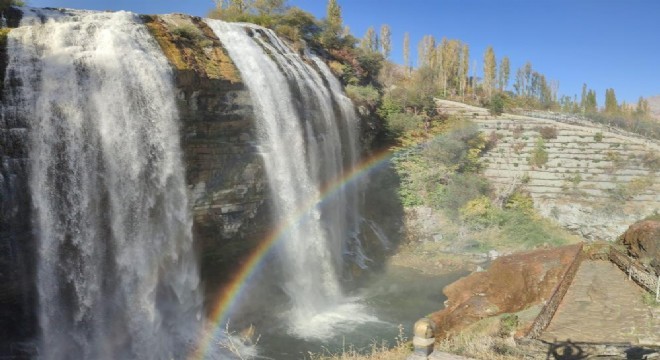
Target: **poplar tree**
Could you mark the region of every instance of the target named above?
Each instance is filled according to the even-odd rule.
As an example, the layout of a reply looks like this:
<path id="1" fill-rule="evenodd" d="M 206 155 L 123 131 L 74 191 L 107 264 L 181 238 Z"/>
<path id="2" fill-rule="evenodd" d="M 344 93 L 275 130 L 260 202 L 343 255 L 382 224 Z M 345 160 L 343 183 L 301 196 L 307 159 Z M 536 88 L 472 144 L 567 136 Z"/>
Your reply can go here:
<path id="1" fill-rule="evenodd" d="M 328 25 L 337 30 L 338 33 L 342 27 L 342 21 L 341 8 L 337 2 L 337 0 L 329 0 L 327 7 L 327 21 Z"/>
<path id="2" fill-rule="evenodd" d="M 492 95 L 492 91 L 495 84 L 496 68 L 497 67 L 495 54 L 492 46 L 489 46 L 486 51 L 484 58 L 484 87 L 488 93 L 488 97 Z"/>
<path id="3" fill-rule="evenodd" d="M 371 52 L 378 52 L 378 37 L 375 30 L 373 26 L 370 26 L 361 41 L 360 46 L 364 51 Z"/>
<path id="4" fill-rule="evenodd" d="M 443 38 L 441 45 L 441 71 L 443 75 L 443 86 L 444 94 L 446 97 L 448 88 L 458 88 L 459 84 L 459 73 L 461 50 L 461 43 L 457 40 L 448 40 Z"/>
<path id="5" fill-rule="evenodd" d="M 208 15 L 211 18 L 216 18 L 228 21 L 235 21 L 241 16 L 247 13 L 254 2 L 251 0 L 214 0 L 216 7 L 215 9 L 211 11 Z"/>
<path id="6" fill-rule="evenodd" d="M 391 52 L 391 31 L 389 25 L 385 24 L 381 26 L 380 33 L 380 43 L 383 56 L 386 60 L 389 56 Z"/>
<path id="7" fill-rule="evenodd" d="M 510 61 L 508 57 L 509 56 L 504 56 L 501 61 L 500 63 L 498 81 L 499 89 L 500 91 L 504 91 L 508 86 L 509 79 L 510 73 Z"/>
<path id="8" fill-rule="evenodd" d="M 648 101 L 642 97 L 640 97 L 637 103 L 637 105 L 635 111 L 636 115 L 643 117 L 648 116 L 650 113 L 650 109 Z"/>
<path id="9" fill-rule="evenodd" d="M 253 8 L 256 10 L 258 14 L 263 15 L 269 15 L 283 12 L 286 0 L 254 0 Z"/>
<path id="10" fill-rule="evenodd" d="M 464 98 L 466 92 L 468 80 L 469 68 L 469 47 L 467 44 L 463 44 L 462 47 L 460 73 L 461 81 L 460 79 L 461 87 L 461 93 Z"/>
<path id="11" fill-rule="evenodd" d="M 326 9 L 326 18 L 324 24 L 324 28 L 321 34 L 321 42 L 328 48 L 337 48 L 342 46 L 340 41 L 343 34 L 342 22 L 341 9 L 336 0 L 329 0 Z"/>
<path id="12" fill-rule="evenodd" d="M 420 42 L 418 46 L 418 62 L 420 67 L 429 66 L 433 67 L 435 64 L 436 55 L 435 42 L 436 44 L 435 38 L 431 35 L 425 35 Z"/>
<path id="13" fill-rule="evenodd" d="M 605 112 L 609 114 L 616 114 L 619 110 L 619 106 L 616 97 L 615 92 L 613 88 L 608 88 L 610 89 L 606 89 L 605 98 Z"/>
<path id="14" fill-rule="evenodd" d="M 596 113 L 597 111 L 597 102 L 596 93 L 593 89 L 589 89 L 586 96 L 585 103 L 585 112 L 590 113 Z"/>
<path id="15" fill-rule="evenodd" d="M 587 84 L 585 83 L 583 83 L 580 101 L 580 107 L 583 113 L 584 112 L 586 111 L 587 92 Z"/>
<path id="16" fill-rule="evenodd" d="M 409 73 L 411 69 L 410 54 L 410 35 L 407 31 L 404 35 L 403 46 L 403 56 L 404 64 L 406 68 L 406 72 Z"/>

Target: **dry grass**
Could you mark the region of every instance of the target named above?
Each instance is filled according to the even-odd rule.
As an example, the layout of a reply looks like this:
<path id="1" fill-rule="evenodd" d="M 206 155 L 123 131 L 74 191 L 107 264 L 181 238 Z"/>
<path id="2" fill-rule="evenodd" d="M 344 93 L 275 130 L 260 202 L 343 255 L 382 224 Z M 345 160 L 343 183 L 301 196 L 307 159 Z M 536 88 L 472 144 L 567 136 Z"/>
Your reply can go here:
<path id="1" fill-rule="evenodd" d="M 436 344 L 435 349 L 450 353 L 477 359 L 500 360 L 518 360 L 524 358 L 524 352 L 517 348 L 516 344 L 512 337 L 501 337 L 502 327 L 501 322 L 499 317 L 485 319 L 471 325 L 457 334 L 448 339 L 443 340 Z"/>
<path id="2" fill-rule="evenodd" d="M 386 341 L 372 343 L 368 348 L 363 349 L 359 349 L 351 345 L 346 346 L 341 352 L 334 353 L 327 351 L 323 353 L 309 353 L 309 360 L 405 360 L 412 352 L 411 342 L 409 342 L 404 334 L 403 327 L 399 325 L 399 335 L 396 337 L 394 346 L 390 346 Z"/>

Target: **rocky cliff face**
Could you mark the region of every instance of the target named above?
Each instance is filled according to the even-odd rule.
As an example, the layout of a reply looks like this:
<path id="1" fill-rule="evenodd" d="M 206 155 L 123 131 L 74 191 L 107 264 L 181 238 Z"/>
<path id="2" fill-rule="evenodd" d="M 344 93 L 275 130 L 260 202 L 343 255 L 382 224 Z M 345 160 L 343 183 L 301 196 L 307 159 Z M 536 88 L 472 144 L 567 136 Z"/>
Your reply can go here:
<path id="1" fill-rule="evenodd" d="M 269 207 L 269 193 L 263 161 L 256 143 L 256 128 L 251 99 L 238 71 L 213 32 L 200 18 L 183 15 L 142 16 L 145 24 L 166 55 L 173 69 L 177 98 L 187 183 L 193 209 L 193 235 L 201 263 L 202 279 L 206 280 L 206 291 L 215 291 L 243 258 L 265 237 L 273 225 Z M 33 338 L 36 334 L 35 269 L 36 239 L 31 222 L 31 203 L 27 180 L 28 162 L 27 123 L 16 110 L 4 108 L 0 125 L 0 354 L 17 353 L 1 347 L 7 344 Z M 363 150 L 371 146 L 379 129 L 369 116 L 365 115 L 360 137 Z M 9 10 L 4 13 L 10 26 L 18 26 L 21 13 L 17 10 Z M 0 42 L 0 75 L 5 73 L 7 55 L 4 42 Z M 2 95 L 13 90 L 12 76 L 8 73 Z M 379 244 L 379 239 L 374 235 L 372 241 Z"/>
<path id="2" fill-rule="evenodd" d="M 27 179 L 28 164 L 27 121 L 17 111 L 6 107 L 3 100 L 11 90 L 12 78 L 11 74 L 7 74 L 0 93 L 3 115 L 0 119 L 0 354 L 10 351 L 6 347 L 8 343 L 33 337 L 36 332 L 35 301 L 35 262 L 36 252 L 35 239 L 31 224 L 31 210 Z M 4 80 L 8 58 L 6 48 L 6 37 L 9 29 L 0 29 L 0 73 Z M 9 8 L 2 11 L 10 27 L 18 26 L 22 13 L 15 9 Z"/>
<path id="3" fill-rule="evenodd" d="M 211 29 L 199 18 L 182 15 L 165 15 L 161 16 L 143 16 L 144 21 L 168 58 L 174 70 L 181 121 L 181 136 L 186 168 L 186 178 L 193 203 L 194 225 L 194 237 L 200 253 L 203 279 L 220 279 L 206 284 L 219 283 L 223 274 L 229 274 L 238 261 L 263 238 L 271 223 L 268 208 L 268 188 L 265 176 L 263 162 L 255 143 L 256 134 L 251 100 L 237 70 Z"/>

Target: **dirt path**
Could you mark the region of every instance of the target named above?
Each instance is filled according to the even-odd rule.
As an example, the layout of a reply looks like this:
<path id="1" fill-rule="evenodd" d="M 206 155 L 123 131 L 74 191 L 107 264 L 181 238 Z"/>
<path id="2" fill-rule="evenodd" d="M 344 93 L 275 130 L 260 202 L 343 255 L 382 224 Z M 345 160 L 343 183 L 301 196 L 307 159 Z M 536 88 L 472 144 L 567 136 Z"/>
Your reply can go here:
<path id="1" fill-rule="evenodd" d="M 573 282 L 550 324 L 540 338 L 547 341 L 556 341 L 593 342 L 597 343 L 608 342 L 627 343 L 645 345 L 660 345 L 660 308 L 646 305 L 643 301 L 643 290 L 636 284 L 628 279 L 626 275 L 612 263 L 603 261 L 585 261 L 580 267 Z"/>

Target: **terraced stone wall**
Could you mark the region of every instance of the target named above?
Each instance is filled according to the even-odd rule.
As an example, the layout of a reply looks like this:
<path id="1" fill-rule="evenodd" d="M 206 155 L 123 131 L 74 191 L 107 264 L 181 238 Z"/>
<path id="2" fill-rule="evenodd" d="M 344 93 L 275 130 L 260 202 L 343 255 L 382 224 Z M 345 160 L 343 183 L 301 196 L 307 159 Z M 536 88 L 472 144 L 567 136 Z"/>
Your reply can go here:
<path id="1" fill-rule="evenodd" d="M 610 130 L 598 124 L 591 125 L 586 121 L 573 121 L 569 118 L 556 120 L 542 118 L 543 113 L 535 112 L 534 117 L 505 114 L 496 117 L 490 115 L 486 109 L 443 100 L 436 100 L 440 111 L 470 119 L 478 125 L 486 137 L 495 140 L 496 146 L 483 156 L 484 172 L 499 193 L 504 195 L 514 189 L 528 192 L 534 200 L 535 207 L 542 215 L 555 220 L 568 229 L 587 239 L 613 241 L 632 223 L 660 210 L 660 143 L 635 134 L 628 134 L 620 130 Z M 548 117 L 557 117 L 548 112 Z"/>

